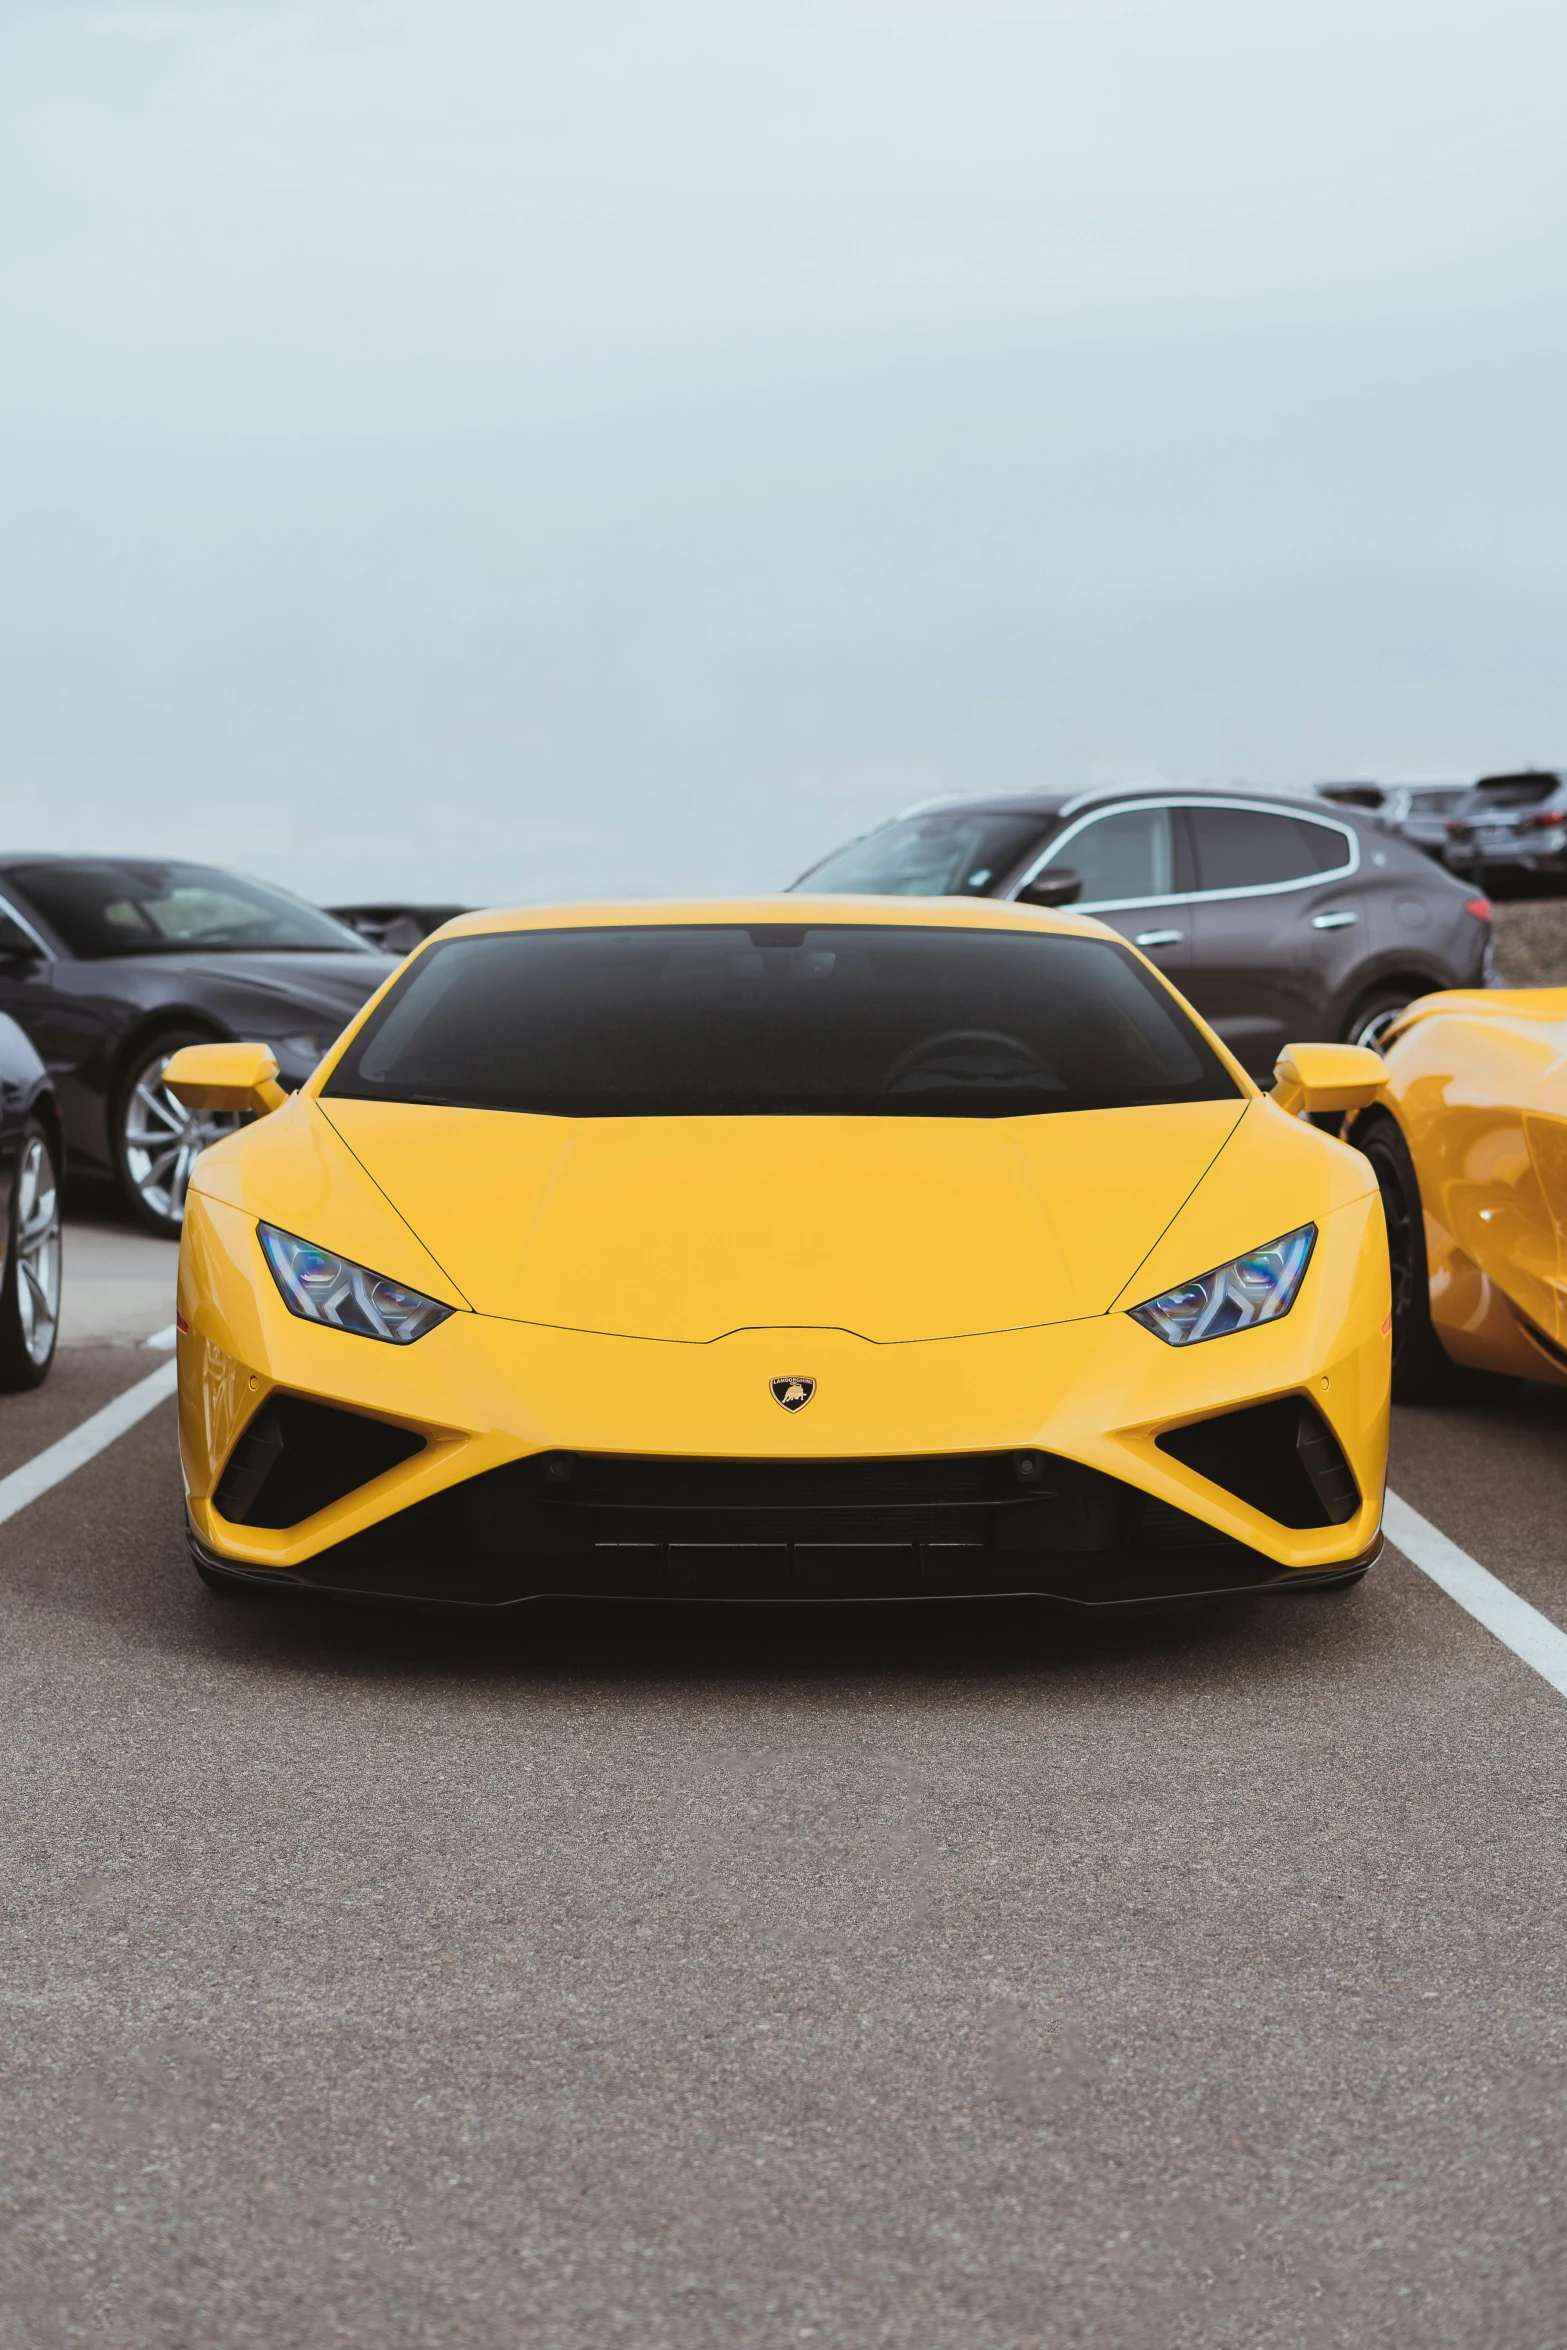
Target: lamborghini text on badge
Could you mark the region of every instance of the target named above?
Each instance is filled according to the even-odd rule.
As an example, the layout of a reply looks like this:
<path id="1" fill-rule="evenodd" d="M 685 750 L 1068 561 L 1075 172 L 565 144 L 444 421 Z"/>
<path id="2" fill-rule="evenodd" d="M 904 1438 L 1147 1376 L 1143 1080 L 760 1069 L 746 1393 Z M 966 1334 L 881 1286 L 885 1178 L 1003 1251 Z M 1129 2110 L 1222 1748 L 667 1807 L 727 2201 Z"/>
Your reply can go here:
<path id="1" fill-rule="evenodd" d="M 788 1412 L 795 1413 L 802 1409 L 811 1401 L 817 1385 L 813 1378 L 799 1377 L 778 1377 L 770 1381 L 770 1391 L 775 1401 Z"/>

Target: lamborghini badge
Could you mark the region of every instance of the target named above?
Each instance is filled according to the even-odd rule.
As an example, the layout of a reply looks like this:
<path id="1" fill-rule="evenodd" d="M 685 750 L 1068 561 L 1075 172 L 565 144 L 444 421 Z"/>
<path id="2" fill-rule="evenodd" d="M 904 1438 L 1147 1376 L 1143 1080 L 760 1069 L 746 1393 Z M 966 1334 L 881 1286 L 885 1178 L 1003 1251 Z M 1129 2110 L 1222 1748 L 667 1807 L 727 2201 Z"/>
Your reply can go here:
<path id="1" fill-rule="evenodd" d="M 802 1409 L 811 1401 L 816 1389 L 816 1380 L 806 1377 L 776 1377 L 769 1382 L 772 1397 L 781 1407 L 792 1414 Z"/>

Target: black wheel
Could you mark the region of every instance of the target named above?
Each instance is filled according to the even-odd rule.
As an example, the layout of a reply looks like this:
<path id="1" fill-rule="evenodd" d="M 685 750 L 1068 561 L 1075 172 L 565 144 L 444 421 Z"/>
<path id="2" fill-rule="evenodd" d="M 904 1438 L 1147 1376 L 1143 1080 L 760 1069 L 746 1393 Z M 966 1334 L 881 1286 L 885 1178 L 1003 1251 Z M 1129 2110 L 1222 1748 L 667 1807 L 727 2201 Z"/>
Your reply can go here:
<path id="1" fill-rule="evenodd" d="M 1428 990 L 1420 984 L 1407 983 L 1393 984 L 1374 991 L 1357 1004 L 1345 1026 L 1344 1041 L 1381 1052 L 1388 1031 L 1411 1002 Z"/>
<path id="2" fill-rule="evenodd" d="M 1383 1114 L 1361 1124 L 1353 1138 L 1375 1171 L 1386 1218 L 1392 1284 L 1392 1393 L 1396 1403 L 1455 1401 L 1494 1390 L 1496 1382 L 1487 1374 L 1454 1363 L 1441 1344 L 1430 1315 L 1429 1276 L 1422 1207 L 1416 1170 L 1401 1132 L 1393 1118 Z"/>
<path id="3" fill-rule="evenodd" d="M 61 1286 L 61 1226 L 55 1146 L 40 1122 L 30 1118 L 23 1131 L 11 1196 L 5 1266 L 0 1285 L 0 1388 L 12 1391 L 37 1387 L 48 1373 L 56 1348 Z"/>
<path id="4" fill-rule="evenodd" d="M 241 1122 L 236 1114 L 187 1110 L 161 1081 L 168 1061 L 181 1046 L 214 1041 L 210 1032 L 189 1027 L 166 1030 L 138 1047 L 116 1101 L 113 1141 L 119 1187 L 128 1209 L 144 1227 L 164 1238 L 179 1238 L 191 1166 L 202 1150 Z"/>

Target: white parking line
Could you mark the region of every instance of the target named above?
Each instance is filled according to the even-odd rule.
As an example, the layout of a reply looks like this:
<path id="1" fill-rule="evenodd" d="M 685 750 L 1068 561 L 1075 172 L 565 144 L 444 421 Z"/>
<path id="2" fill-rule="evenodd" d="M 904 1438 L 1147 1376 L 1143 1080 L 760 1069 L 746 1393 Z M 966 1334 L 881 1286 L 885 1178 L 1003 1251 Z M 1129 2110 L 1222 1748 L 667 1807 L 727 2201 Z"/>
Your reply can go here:
<path id="1" fill-rule="evenodd" d="M 50 1447 L 0 1481 L 0 1523 L 5 1521 L 84 1465 L 176 1391 L 177 1365 L 170 1360 L 120 1395 Z"/>
<path id="2" fill-rule="evenodd" d="M 1386 1496 L 1383 1527 L 1389 1540 L 1457 1603 L 1562 1694 L 1567 1697 L 1567 1634 L 1449 1539 L 1391 1491 Z"/>
<path id="3" fill-rule="evenodd" d="M 177 1324 L 172 1323 L 147 1337 L 142 1343 L 145 1349 L 164 1352 L 173 1350 L 177 1342 L 178 1329 Z"/>

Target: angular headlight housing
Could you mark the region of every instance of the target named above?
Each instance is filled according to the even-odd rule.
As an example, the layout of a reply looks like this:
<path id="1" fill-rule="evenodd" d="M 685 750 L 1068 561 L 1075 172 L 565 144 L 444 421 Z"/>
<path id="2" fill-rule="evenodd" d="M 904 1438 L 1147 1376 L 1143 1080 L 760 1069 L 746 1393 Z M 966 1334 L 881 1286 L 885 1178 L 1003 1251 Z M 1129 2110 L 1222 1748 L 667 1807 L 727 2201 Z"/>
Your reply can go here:
<path id="1" fill-rule="evenodd" d="M 1312 1253 L 1318 1228 L 1310 1223 L 1131 1310 L 1131 1317 L 1170 1345 L 1185 1345 L 1225 1335 L 1280 1318 L 1291 1309 Z"/>
<path id="2" fill-rule="evenodd" d="M 412 1344 L 450 1316 L 454 1309 L 263 1222 L 257 1226 L 259 1242 L 287 1308 L 298 1317 L 352 1334 L 400 1345 Z"/>

